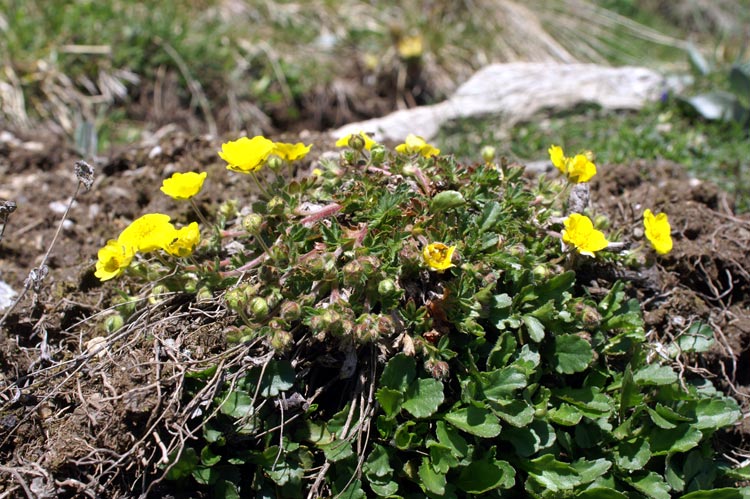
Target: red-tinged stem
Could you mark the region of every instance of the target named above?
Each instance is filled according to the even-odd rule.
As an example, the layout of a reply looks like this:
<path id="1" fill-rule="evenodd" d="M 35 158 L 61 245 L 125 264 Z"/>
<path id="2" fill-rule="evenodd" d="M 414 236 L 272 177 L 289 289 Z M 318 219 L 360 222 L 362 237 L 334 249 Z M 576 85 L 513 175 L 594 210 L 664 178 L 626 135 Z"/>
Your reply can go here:
<path id="1" fill-rule="evenodd" d="M 315 212 L 307 214 L 307 216 L 301 220 L 301 223 L 304 224 L 312 223 L 325 218 L 334 214 L 341 210 L 343 207 L 337 203 L 333 203 L 326 206 Z"/>

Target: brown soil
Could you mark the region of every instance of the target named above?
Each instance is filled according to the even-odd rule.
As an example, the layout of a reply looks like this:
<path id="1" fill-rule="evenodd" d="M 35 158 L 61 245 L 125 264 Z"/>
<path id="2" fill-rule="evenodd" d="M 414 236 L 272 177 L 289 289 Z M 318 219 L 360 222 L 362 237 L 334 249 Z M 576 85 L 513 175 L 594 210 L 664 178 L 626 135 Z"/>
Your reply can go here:
<path id="1" fill-rule="evenodd" d="M 97 250 L 131 220 L 147 212 L 167 212 L 180 224 L 192 219 L 190 208 L 164 196 L 158 190 L 161 180 L 173 172 L 202 169 L 209 174 L 201 196 L 202 209 L 213 214 L 225 199 L 248 200 L 247 184 L 228 174 L 216 153 L 222 141 L 173 133 L 154 143 L 115 152 L 97 162 L 97 175 L 92 191 L 81 193 L 47 262 L 50 271 L 37 294 L 30 291 L 0 330 L 0 463 L 0 494 L 52 497 L 80 495 L 123 497 L 141 493 L 147 464 L 162 461 L 180 438 L 190 437 L 171 430 L 188 427 L 199 405 L 185 406 L 173 397 L 188 365 L 193 370 L 229 360 L 214 357 L 227 348 L 218 332 L 227 326 L 223 311 L 173 295 L 150 305 L 142 316 L 117 332 L 116 337 L 99 356 L 86 347 L 93 338 L 106 335 L 103 325 L 110 312 L 101 308 L 115 296 L 115 285 L 103 285 L 92 275 Z M 719 339 L 709 356 L 682 360 L 686 372 L 712 378 L 723 389 L 737 397 L 747 412 L 750 389 L 750 217 L 733 214 L 731 199 L 711 185 L 691 180 L 677 164 L 636 162 L 628 165 L 603 166 L 592 188 L 593 210 L 608 215 L 612 232 L 619 228 L 622 239 L 637 247 L 642 242 L 641 219 L 643 208 L 668 212 L 673 229 L 674 252 L 654 260 L 651 250 L 639 253 L 650 262 L 649 271 L 624 275 L 645 306 L 647 331 L 654 344 L 678 335 L 695 321 L 708 321 Z M 39 265 L 61 219 L 61 210 L 76 188 L 73 164 L 78 157 L 56 138 L 17 138 L 0 142 L 0 171 L 6 180 L 0 188 L 0 200 L 11 199 L 18 203 L 0 244 L 0 279 L 20 292 L 30 269 Z M 750 448 L 750 427 L 742 424 L 727 439 L 727 447 Z M 333 146 L 326 135 L 302 136 L 322 152 Z M 121 289 L 134 296 L 144 296 L 148 290 Z M 248 351 L 229 352 L 239 360 Z"/>

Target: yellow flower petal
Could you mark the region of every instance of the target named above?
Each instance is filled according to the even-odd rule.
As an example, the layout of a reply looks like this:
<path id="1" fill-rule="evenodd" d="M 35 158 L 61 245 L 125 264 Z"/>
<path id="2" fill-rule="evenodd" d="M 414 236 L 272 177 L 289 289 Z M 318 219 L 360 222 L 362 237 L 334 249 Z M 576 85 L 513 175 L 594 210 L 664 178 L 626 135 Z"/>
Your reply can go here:
<path id="1" fill-rule="evenodd" d="M 595 229 L 592 222 L 588 217 L 578 214 L 571 214 L 564 222 L 565 229 L 562 234 L 562 238 L 565 243 L 574 246 L 579 253 L 584 255 L 593 256 L 595 252 L 606 248 L 609 243 L 603 233 Z"/>
<path id="2" fill-rule="evenodd" d="M 408 134 L 404 143 L 396 146 L 395 150 L 402 154 L 419 154 L 425 157 L 435 156 L 439 154 L 440 150 L 427 143 L 422 137 L 412 134 Z"/>
<path id="3" fill-rule="evenodd" d="M 650 209 L 646 209 L 643 214 L 645 234 L 651 244 L 658 254 L 667 254 L 672 250 L 673 244 L 671 236 L 671 227 L 668 221 L 668 216 L 664 213 L 654 216 Z"/>
<path id="4" fill-rule="evenodd" d="M 174 256 L 181 257 L 189 256 L 200 242 L 200 232 L 198 224 L 196 222 L 192 222 L 187 226 L 180 229 L 179 230 L 175 229 L 171 236 L 171 240 L 164 248 L 166 252 Z"/>
<path id="5" fill-rule="evenodd" d="M 364 149 L 369 151 L 376 143 L 369 135 L 361 131 L 356 133 L 346 135 L 338 139 L 335 143 L 336 147 L 348 147 L 350 146 L 349 142 L 352 137 L 357 135 L 363 139 L 364 143 Z"/>
<path id="6" fill-rule="evenodd" d="M 584 154 L 579 154 L 567 161 L 567 176 L 572 182 L 579 183 L 588 182 L 596 173 L 596 168 L 593 162 Z"/>
<path id="7" fill-rule="evenodd" d="M 128 267 L 132 260 L 135 253 L 133 248 L 121 243 L 116 240 L 109 240 L 104 247 L 98 251 L 98 260 L 96 264 L 95 276 L 99 278 L 102 282 L 118 276 Z"/>
<path id="8" fill-rule="evenodd" d="M 454 266 L 451 261 L 456 246 L 448 246 L 442 243 L 430 243 L 423 250 L 423 257 L 426 264 L 431 268 L 440 272 Z"/>
<path id="9" fill-rule="evenodd" d="M 256 136 L 251 139 L 245 137 L 222 144 L 222 150 L 218 153 L 221 158 L 228 163 L 227 169 L 243 173 L 249 173 L 257 171 L 264 165 L 265 161 L 274 149 L 274 142 L 261 136 Z"/>
<path id="10" fill-rule="evenodd" d="M 549 156 L 550 154 L 550 159 L 554 166 L 563 174 L 567 174 L 566 159 L 563 150 L 560 146 L 552 145 L 548 150 Z"/>
<path id="11" fill-rule="evenodd" d="M 160 190 L 167 195 L 177 200 L 186 200 L 191 198 L 200 192 L 207 174 L 206 172 L 197 173 L 193 172 L 175 173 L 169 178 L 164 180 Z"/>
<path id="12" fill-rule="evenodd" d="M 141 252 L 148 252 L 163 248 L 171 241 L 170 237 L 175 229 L 171 223 L 168 215 L 157 213 L 147 214 L 135 220 L 125 229 L 121 233 L 117 241 L 122 244 Z"/>
<path id="13" fill-rule="evenodd" d="M 276 142 L 274 145 L 274 149 L 272 153 L 289 162 L 290 162 L 302 159 L 306 156 L 313 145 L 306 146 L 302 143 L 291 144 L 291 143 Z"/>

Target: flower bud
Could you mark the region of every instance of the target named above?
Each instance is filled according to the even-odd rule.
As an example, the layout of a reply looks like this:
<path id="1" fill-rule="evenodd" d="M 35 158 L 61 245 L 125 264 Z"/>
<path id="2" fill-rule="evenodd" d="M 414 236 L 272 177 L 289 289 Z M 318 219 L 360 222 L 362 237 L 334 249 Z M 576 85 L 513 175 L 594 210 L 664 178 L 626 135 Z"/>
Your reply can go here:
<path id="1" fill-rule="evenodd" d="M 433 378 L 440 380 L 446 379 L 450 373 L 450 368 L 447 362 L 440 360 L 429 359 L 425 363 L 425 369 L 430 373 Z"/>
<path id="2" fill-rule="evenodd" d="M 222 203 L 219 207 L 218 211 L 221 216 L 224 220 L 230 219 L 236 216 L 238 212 L 238 202 L 235 198 Z"/>
<path id="3" fill-rule="evenodd" d="M 343 266 L 342 271 L 342 278 L 344 286 L 357 286 L 363 282 L 364 270 L 359 260 L 352 260 Z"/>
<path id="4" fill-rule="evenodd" d="M 532 272 L 535 277 L 536 278 L 540 280 L 546 279 L 549 275 L 550 274 L 549 270 L 546 265 L 541 264 L 534 267 L 534 268 Z"/>
<path id="5" fill-rule="evenodd" d="M 197 302 L 201 303 L 210 302 L 213 298 L 213 293 L 207 286 L 203 286 L 197 290 L 196 294 L 196 298 Z"/>
<path id="6" fill-rule="evenodd" d="M 349 139 L 348 142 L 349 147 L 357 151 L 361 151 L 365 146 L 365 139 L 359 134 L 352 134 Z"/>
<path id="7" fill-rule="evenodd" d="M 386 150 L 384 146 L 380 144 L 377 144 L 372 147 L 370 152 L 371 162 L 373 165 L 378 166 L 382 164 L 385 159 L 386 154 Z"/>
<path id="8" fill-rule="evenodd" d="M 233 288 L 228 290 L 225 294 L 225 298 L 227 305 L 229 309 L 236 312 L 243 309 L 247 300 L 244 288 Z"/>
<path id="9" fill-rule="evenodd" d="M 270 309 L 274 309 L 279 306 L 283 299 L 283 297 L 279 289 L 273 288 L 271 290 L 265 298 Z"/>
<path id="10" fill-rule="evenodd" d="M 494 147 L 490 146 L 484 146 L 481 150 L 481 155 L 486 164 L 491 164 L 494 159 L 496 154 L 496 150 Z"/>
<path id="11" fill-rule="evenodd" d="M 160 284 L 153 287 L 148 299 L 149 303 L 155 305 L 165 300 L 165 296 L 169 291 L 168 287 Z"/>
<path id="12" fill-rule="evenodd" d="M 279 196 L 275 196 L 269 200 L 267 204 L 267 212 L 274 214 L 278 214 L 282 213 L 285 205 L 284 199 Z"/>
<path id="13" fill-rule="evenodd" d="M 269 306 L 266 300 L 267 299 L 257 296 L 252 298 L 248 304 L 247 310 L 249 314 L 256 319 L 261 320 L 266 317 L 269 311 Z"/>
<path id="14" fill-rule="evenodd" d="M 283 352 L 289 349 L 293 342 L 293 337 L 291 333 L 285 330 L 281 329 L 275 329 L 272 334 L 270 341 L 271 347 L 277 352 Z"/>
<path id="15" fill-rule="evenodd" d="M 105 321 L 105 329 L 108 333 L 112 333 L 120 329 L 124 324 L 124 319 L 121 314 L 117 314 L 108 317 Z"/>
<path id="16" fill-rule="evenodd" d="M 283 320 L 289 323 L 294 321 L 299 320 L 302 314 L 302 310 L 300 304 L 296 302 L 292 301 L 284 301 L 281 305 L 279 315 Z"/>
<path id="17" fill-rule="evenodd" d="M 384 297 L 388 297 L 392 296 L 397 293 L 398 290 L 393 280 L 389 279 L 382 279 L 378 284 L 378 291 L 379 295 Z"/>
<path id="18" fill-rule="evenodd" d="M 271 155 L 273 156 L 268 157 L 266 161 L 266 166 L 270 169 L 275 172 L 279 171 L 283 165 L 283 160 L 275 155 Z"/>
<path id="19" fill-rule="evenodd" d="M 342 156 L 345 165 L 354 165 L 356 162 L 358 154 L 356 151 L 349 150 L 345 150 L 343 151 L 342 152 Z"/>
<path id="20" fill-rule="evenodd" d="M 245 216 L 242 221 L 242 226 L 249 234 L 256 235 L 260 233 L 260 230 L 263 223 L 263 218 L 260 214 L 252 213 Z"/>

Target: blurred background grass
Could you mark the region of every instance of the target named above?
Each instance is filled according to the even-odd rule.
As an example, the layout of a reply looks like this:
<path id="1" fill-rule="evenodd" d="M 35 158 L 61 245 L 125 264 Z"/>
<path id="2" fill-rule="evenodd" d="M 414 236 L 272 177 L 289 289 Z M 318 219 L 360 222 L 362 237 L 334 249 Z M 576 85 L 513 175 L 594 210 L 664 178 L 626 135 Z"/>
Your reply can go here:
<path id="1" fill-rule="evenodd" d="M 694 75 L 686 94 L 727 87 L 726 71 L 732 64 L 749 60 L 750 2 L 744 0 L 419 0 L 366 2 L 362 0 L 265 1 L 261 0 L 89 1 L 0 0 L 0 118 L 13 130 L 51 129 L 79 144 L 95 143 L 99 151 L 141 139 L 166 127 L 179 127 L 192 133 L 249 134 L 325 129 L 399 109 L 442 100 L 479 68 L 494 61 L 576 61 L 647 66 L 669 74 Z M 444 150 L 475 159 L 480 145 L 494 144 L 500 152 L 521 160 L 543 159 L 550 143 L 562 144 L 567 150 L 592 149 L 600 162 L 620 162 L 638 158 L 667 158 L 686 165 L 695 175 L 716 181 L 737 195 L 740 208 L 748 209 L 746 189 L 750 148 L 746 129 L 729 122 L 710 122 L 686 111 L 674 95 L 635 113 L 609 113 L 586 107 L 505 129 L 497 118 L 456 122 L 444 127 L 437 141 Z M 688 52 L 694 46 L 710 66 L 706 74 L 690 70 Z"/>

